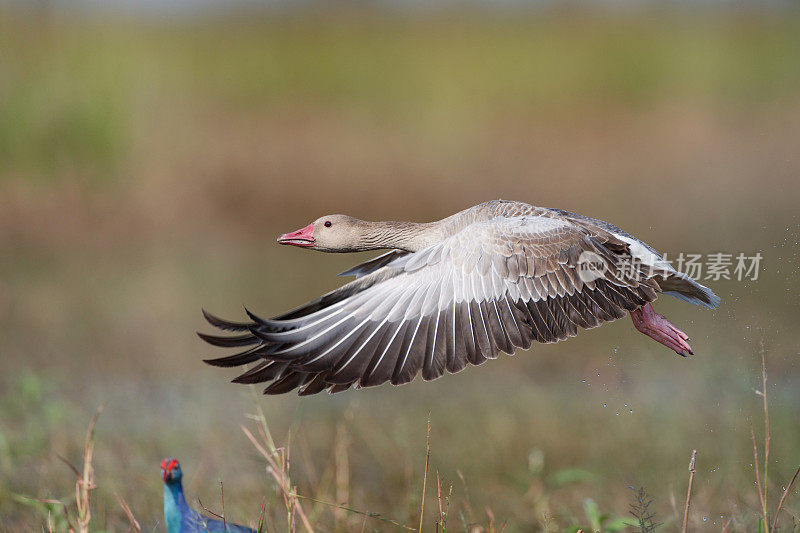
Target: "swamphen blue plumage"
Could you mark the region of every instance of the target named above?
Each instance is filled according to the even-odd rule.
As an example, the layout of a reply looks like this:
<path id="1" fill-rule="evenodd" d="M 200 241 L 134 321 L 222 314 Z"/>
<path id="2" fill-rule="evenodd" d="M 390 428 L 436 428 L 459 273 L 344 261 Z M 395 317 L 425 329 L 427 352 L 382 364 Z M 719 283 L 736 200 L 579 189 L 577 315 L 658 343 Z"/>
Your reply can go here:
<path id="1" fill-rule="evenodd" d="M 185 498 L 182 485 L 182 473 L 178 459 L 168 458 L 161 461 L 161 473 L 164 484 L 164 509 L 165 521 L 168 533 L 221 533 L 226 531 L 230 533 L 256 533 L 252 528 L 228 523 L 223 524 L 221 520 L 206 518 L 189 507 Z"/>

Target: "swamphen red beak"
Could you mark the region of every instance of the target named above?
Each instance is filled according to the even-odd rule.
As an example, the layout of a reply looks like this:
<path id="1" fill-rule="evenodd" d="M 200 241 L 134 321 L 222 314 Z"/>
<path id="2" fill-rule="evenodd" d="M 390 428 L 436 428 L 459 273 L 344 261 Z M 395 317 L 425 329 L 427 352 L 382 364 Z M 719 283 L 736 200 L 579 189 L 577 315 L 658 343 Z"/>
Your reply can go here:
<path id="1" fill-rule="evenodd" d="M 172 474 L 172 470 L 178 465 L 177 459 L 171 458 L 166 458 L 161 461 L 162 479 L 165 483 L 170 479 Z"/>

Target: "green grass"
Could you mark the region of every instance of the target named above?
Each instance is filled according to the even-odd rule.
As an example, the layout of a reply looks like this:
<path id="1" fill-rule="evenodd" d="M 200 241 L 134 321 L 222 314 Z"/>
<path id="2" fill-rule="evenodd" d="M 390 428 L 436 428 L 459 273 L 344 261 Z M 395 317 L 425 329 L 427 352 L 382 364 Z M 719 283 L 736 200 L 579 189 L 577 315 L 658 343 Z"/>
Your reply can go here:
<path id="1" fill-rule="evenodd" d="M 555 108 L 606 106 L 651 106 L 661 101 L 712 101 L 721 106 L 773 105 L 795 97 L 800 78 L 800 19 L 795 14 L 651 12 L 637 15 L 572 12 L 552 13 L 431 15 L 395 17 L 378 13 L 236 17 L 169 24 L 110 18 L 90 18 L 84 22 L 65 15 L 31 20 L 10 13 L 2 41 L 5 53 L 0 90 L 0 160 L 5 168 L 27 177 L 52 177 L 66 173 L 76 179 L 110 179 L 132 151 L 131 129 L 152 113 L 151 121 L 170 120 L 171 107 L 206 102 L 246 109 L 316 106 L 380 115 L 399 121 L 413 117 L 417 126 L 438 131 L 456 125 L 462 127 L 499 110 L 534 112 Z"/>

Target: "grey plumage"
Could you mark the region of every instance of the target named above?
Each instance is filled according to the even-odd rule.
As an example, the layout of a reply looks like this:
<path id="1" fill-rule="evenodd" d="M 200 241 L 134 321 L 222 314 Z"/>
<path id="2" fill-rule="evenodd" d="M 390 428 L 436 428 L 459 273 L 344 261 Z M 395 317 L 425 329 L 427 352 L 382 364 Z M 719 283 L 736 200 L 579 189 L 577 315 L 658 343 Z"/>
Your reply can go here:
<path id="1" fill-rule="evenodd" d="M 720 299 L 706 288 L 670 267 L 655 250 L 609 223 L 571 213 L 514 202 L 493 201 L 470 208 L 438 222 L 417 226 L 412 223 L 361 223 L 367 233 L 371 224 L 377 228 L 370 239 L 370 247 L 396 249 L 343 272 L 357 279 L 282 316 L 266 320 L 247 311 L 252 322 L 231 322 L 203 312 L 209 324 L 237 334 L 229 336 L 198 335 L 214 346 L 247 348 L 234 355 L 205 360 L 211 365 L 227 367 L 258 363 L 233 381 L 244 383 L 269 382 L 265 394 L 280 394 L 299 388 L 300 395 L 378 385 L 389 381 L 396 385 L 409 382 L 421 372 L 424 380 L 433 380 L 447 372 L 459 372 L 469 364 L 477 365 L 518 348 L 528 349 L 533 342 L 552 343 L 576 335 L 579 329 L 587 329 L 617 319 L 655 299 L 660 292 L 668 291 L 690 302 L 715 307 Z M 591 276 L 581 275 L 581 260 L 589 254 L 603 270 Z"/>

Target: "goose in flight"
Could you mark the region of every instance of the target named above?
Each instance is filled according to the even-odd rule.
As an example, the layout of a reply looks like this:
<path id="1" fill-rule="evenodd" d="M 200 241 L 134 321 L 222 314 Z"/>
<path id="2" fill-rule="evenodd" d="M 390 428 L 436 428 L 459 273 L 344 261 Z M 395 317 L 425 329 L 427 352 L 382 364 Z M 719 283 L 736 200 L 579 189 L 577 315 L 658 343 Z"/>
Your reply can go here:
<path id="1" fill-rule="evenodd" d="M 553 343 L 576 335 L 580 328 L 589 329 L 630 314 L 636 329 L 682 356 L 693 353 L 687 335 L 654 310 L 651 304 L 661 292 L 709 308 L 717 307 L 721 299 L 709 289 L 671 267 L 653 248 L 610 223 L 562 210 L 539 207 L 520 202 L 496 200 L 477 205 L 434 223 L 369 222 L 342 215 L 323 216 L 304 228 L 279 236 L 278 243 L 327 252 L 350 252 L 385 249 L 391 251 L 341 273 L 355 276 L 355 280 L 283 315 L 265 320 L 246 310 L 250 321 L 232 322 L 204 312 L 207 322 L 234 335 L 197 334 L 205 341 L 218 347 L 237 348 L 238 353 L 205 361 L 221 368 L 255 364 L 232 381 L 239 383 L 268 383 L 265 394 L 282 394 L 298 388 L 301 396 L 378 385 L 389 381 L 396 386 L 412 381 L 419 372 L 426 381 L 496 358 L 501 351 L 511 355 L 517 348 L 528 349 L 533 342 Z"/>

